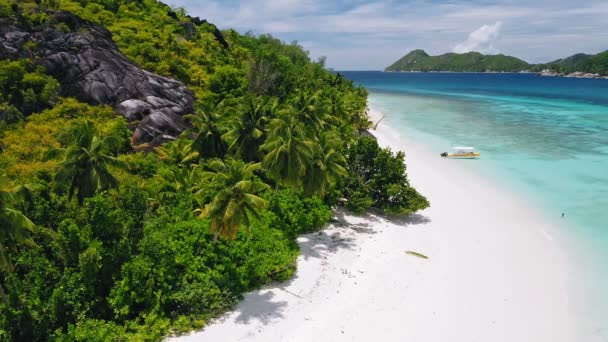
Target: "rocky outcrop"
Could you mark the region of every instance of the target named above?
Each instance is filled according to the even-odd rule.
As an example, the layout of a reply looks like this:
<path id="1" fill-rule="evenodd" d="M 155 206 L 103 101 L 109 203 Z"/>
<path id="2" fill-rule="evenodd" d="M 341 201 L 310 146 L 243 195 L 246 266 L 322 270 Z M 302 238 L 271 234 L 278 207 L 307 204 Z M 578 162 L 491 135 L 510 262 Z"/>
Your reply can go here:
<path id="1" fill-rule="evenodd" d="M 548 77 L 559 77 L 564 75 L 562 74 L 557 72 L 549 69 L 544 69 L 538 74 L 539 76 Z"/>
<path id="2" fill-rule="evenodd" d="M 543 69 L 539 74 L 539 76 L 548 77 L 556 77 L 577 78 L 600 79 L 608 79 L 608 76 L 603 76 L 599 74 L 595 73 L 588 73 L 579 71 L 570 73 L 561 73 L 553 70 L 547 69 Z"/>
<path id="3" fill-rule="evenodd" d="M 0 18 L 0 59 L 34 57 L 61 83 L 61 95 L 75 98 L 91 104 L 110 104 L 118 114 L 122 115 L 131 123 L 134 130 L 133 138 L 136 143 L 148 143 L 156 145 L 168 139 L 172 139 L 187 128 L 182 116 L 193 112 L 194 94 L 181 82 L 143 70 L 125 57 L 118 49 L 112 38 L 111 33 L 103 27 L 84 20 L 70 13 L 57 11 L 47 13 L 51 18 L 48 23 L 38 27 L 29 27 L 24 20 L 11 20 L 7 18 Z"/>
<path id="4" fill-rule="evenodd" d="M 210 27 L 215 38 L 226 50 L 230 47 L 228 43 L 219 29 L 215 25 L 210 23 L 206 20 L 198 17 L 186 16 L 190 21 L 182 22 L 181 24 L 187 37 L 192 36 L 198 31 L 196 27 L 204 24 Z M 172 18 L 177 21 L 179 21 L 179 16 L 168 6 L 168 10 L 167 14 Z"/>

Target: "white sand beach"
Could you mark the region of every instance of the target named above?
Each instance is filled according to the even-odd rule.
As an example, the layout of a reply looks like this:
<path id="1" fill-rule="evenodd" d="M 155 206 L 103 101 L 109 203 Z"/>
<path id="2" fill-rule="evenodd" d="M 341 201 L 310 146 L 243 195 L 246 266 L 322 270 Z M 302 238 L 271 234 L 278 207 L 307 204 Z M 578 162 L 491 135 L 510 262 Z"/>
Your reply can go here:
<path id="1" fill-rule="evenodd" d="M 399 341 L 562 342 L 591 341 L 580 337 L 582 330 L 576 314 L 576 305 L 569 296 L 569 278 L 574 267 L 555 233 L 556 228 L 526 202 L 462 166 L 465 161 L 440 159 L 439 152 L 397 136 L 384 120 L 374 132 L 381 145 L 405 151 L 410 182 L 431 201 L 431 208 L 409 218 L 389 219 L 373 215 L 357 217 L 339 212 L 335 215 L 338 222 L 320 232 L 299 237 L 301 252 L 296 276 L 290 281 L 247 294 L 235 310 L 202 331 L 174 339 L 178 341 Z M 426 260 L 405 252 L 414 251 L 429 256 Z"/>

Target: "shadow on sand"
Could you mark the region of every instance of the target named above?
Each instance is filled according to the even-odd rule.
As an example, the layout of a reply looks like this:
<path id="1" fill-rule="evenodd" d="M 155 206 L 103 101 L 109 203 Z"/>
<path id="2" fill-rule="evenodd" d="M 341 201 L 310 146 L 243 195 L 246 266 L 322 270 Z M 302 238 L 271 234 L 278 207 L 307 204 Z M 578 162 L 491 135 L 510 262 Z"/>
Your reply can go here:
<path id="1" fill-rule="evenodd" d="M 374 224 L 384 221 L 400 226 L 407 227 L 426 224 L 432 221 L 428 218 L 418 214 L 403 216 L 385 216 L 379 213 L 371 213 L 360 216 L 354 216 L 343 210 L 337 210 L 328 228 L 334 227 L 348 229 L 344 232 L 325 230 L 300 236 L 298 240 L 302 256 L 306 259 L 311 258 L 326 258 L 328 254 L 337 252 L 342 249 L 353 249 L 355 245 L 355 238 L 347 230 L 351 230 L 358 234 L 377 234 Z M 265 326 L 274 320 L 284 317 L 283 311 L 287 305 L 287 301 L 272 301 L 276 294 L 272 291 L 281 290 L 298 297 L 300 295 L 287 291 L 289 287 L 298 276 L 279 284 L 272 284 L 265 290 L 254 291 L 246 295 L 243 302 L 247 305 L 239 305 L 236 311 L 239 315 L 234 319 L 237 324 L 248 324 L 255 319 Z M 353 217 L 363 222 L 351 223 Z"/>
<path id="2" fill-rule="evenodd" d="M 327 254 L 335 252 L 341 249 L 352 249 L 354 246 L 354 238 L 350 237 L 343 237 L 337 232 L 330 235 L 325 231 L 319 231 L 321 232 L 306 235 L 299 238 L 298 239 L 301 254 L 306 260 L 310 258 L 324 258 Z M 359 229 L 369 229 L 363 227 Z"/>
<path id="3" fill-rule="evenodd" d="M 348 222 L 347 216 L 362 218 L 371 223 L 377 223 L 384 220 L 396 225 L 402 226 L 406 228 L 410 226 L 425 225 L 431 222 L 431 219 L 421 214 L 399 215 L 387 215 L 377 210 L 372 209 L 366 214 L 358 216 L 349 213 L 343 209 L 339 209 L 335 211 L 332 222 L 336 226 L 346 226 L 351 225 L 355 231 L 360 224 L 352 224 Z M 366 223 L 362 225 L 370 228 L 371 224 Z"/>
<path id="4" fill-rule="evenodd" d="M 380 213 L 376 212 L 369 213 L 362 216 L 354 216 L 343 210 L 340 209 L 335 211 L 334 216 L 330 222 L 329 228 L 333 227 L 349 229 L 358 234 L 377 234 L 378 232 L 374 227 L 374 223 L 378 223 L 384 220 L 395 225 L 402 226 L 406 228 L 411 226 L 424 225 L 432 222 L 428 217 L 419 214 L 405 215 L 400 216 L 396 215 L 386 216 Z M 353 236 L 344 236 L 338 232 L 330 232 L 324 230 L 319 232 L 301 236 L 298 240 L 302 256 L 307 260 L 310 258 L 324 258 L 327 254 L 335 252 L 341 249 L 352 249 L 355 245 Z M 353 223 L 348 220 L 353 217 L 362 218 L 364 222 Z"/>
<path id="5" fill-rule="evenodd" d="M 249 324 L 252 319 L 258 320 L 262 324 L 266 325 L 272 321 L 283 317 L 282 312 L 288 302 L 284 301 L 273 302 L 272 299 L 275 295 L 273 292 L 269 291 L 262 293 L 264 291 L 255 291 L 245 295 L 244 301 L 248 304 L 246 305 L 240 305 L 236 311 L 240 314 L 235 318 L 235 322 L 241 324 Z"/>
<path id="6" fill-rule="evenodd" d="M 386 216 L 385 219 L 390 222 L 396 225 L 404 226 L 405 227 L 421 225 L 425 225 L 432 222 L 430 218 L 420 214 L 410 214 L 412 215 L 394 216 Z"/>

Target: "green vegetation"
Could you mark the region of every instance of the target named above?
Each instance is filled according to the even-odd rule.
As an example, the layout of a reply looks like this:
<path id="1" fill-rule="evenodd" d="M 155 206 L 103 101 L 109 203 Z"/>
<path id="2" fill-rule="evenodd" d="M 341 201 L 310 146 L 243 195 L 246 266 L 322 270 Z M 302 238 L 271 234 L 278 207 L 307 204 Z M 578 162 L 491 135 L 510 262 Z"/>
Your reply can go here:
<path id="1" fill-rule="evenodd" d="M 65 154 L 64 159 L 57 166 L 55 181 L 58 187 L 68 187 L 68 200 L 76 193 L 78 201 L 81 205 L 86 198 L 92 197 L 97 192 L 118 187 L 118 181 L 110 171 L 110 167 L 124 167 L 124 163 L 112 155 L 112 143 L 118 141 L 115 145 L 124 145 L 124 135 L 122 143 L 118 140 L 120 136 L 116 134 L 100 138 L 95 135 L 95 125 L 90 121 L 76 121 L 63 137 L 59 138 L 65 142 L 66 148 L 48 151 L 52 154 Z M 125 131 L 129 132 L 125 126 Z"/>
<path id="2" fill-rule="evenodd" d="M 36 64 L 36 58 L 0 62 L 0 84 L 3 88 L 0 145 L 0 292 L 0 340 L 35 341 L 161 340 L 162 336 L 204 326 L 207 320 L 228 310 L 243 293 L 273 281 L 287 280 L 293 273 L 298 252 L 297 235 L 318 230 L 332 217 L 331 206 L 344 199 L 348 207 L 361 213 L 372 206 L 388 213 L 410 213 L 427 207 L 429 203 L 408 184 L 402 154 L 379 148 L 375 140 L 359 134 L 371 125 L 365 113 L 367 92 L 339 75 L 326 72 L 321 63 L 314 63 L 297 43 L 286 44 L 270 36 L 241 35 L 233 31 L 223 32 L 230 49 L 219 43 L 210 24 L 194 25 L 182 10 L 173 11 L 158 1 L 101 0 L 89 1 L 20 1 L 14 6 L 0 6 L 2 16 L 16 15 L 15 8 L 33 24 L 45 22 L 44 8 L 61 8 L 108 27 L 124 54 L 146 69 L 180 79 L 198 95 L 197 111 L 186 117 L 192 128 L 177 139 L 148 153 L 132 148 L 128 124 L 107 106 L 93 106 L 57 96 L 59 85 Z"/>
<path id="3" fill-rule="evenodd" d="M 345 195 L 352 200 L 347 202 L 347 207 L 355 212 L 363 212 L 372 207 L 381 209 L 388 214 L 409 214 L 429 206 L 428 201 L 409 185 L 404 166 L 405 153 L 399 151 L 395 156 L 389 148 L 381 149 L 375 139 L 370 137 L 360 137 L 355 143 L 350 146 L 347 153 L 349 177 L 345 181 Z"/>
<path id="4" fill-rule="evenodd" d="M 254 176 L 254 172 L 261 169 L 261 163 L 251 163 L 245 164 L 242 160 L 228 159 L 226 161 L 218 160 L 211 161 L 208 166 L 212 171 L 207 172 L 211 178 L 210 186 L 219 190 L 211 202 L 203 208 L 199 217 L 210 220 L 210 231 L 214 233 L 214 241 L 220 235 L 227 237 L 234 238 L 241 226 L 251 227 L 254 221 L 260 219 L 260 214 L 267 205 L 266 201 L 255 195 L 269 189 L 268 185 Z"/>
<path id="5" fill-rule="evenodd" d="M 437 56 L 430 56 L 425 52 L 421 50 L 414 50 L 406 55 L 390 66 L 385 69 L 385 71 L 442 71 L 465 72 L 517 72 L 530 69 L 530 65 L 524 61 L 510 56 L 500 55 L 484 55 L 477 52 L 471 52 L 462 54 L 452 53 L 448 53 Z"/>
<path id="6" fill-rule="evenodd" d="M 607 51 L 597 54 L 582 62 L 580 66 L 580 70 L 576 71 L 582 71 L 586 72 L 597 73 L 601 75 L 608 75 L 608 51 Z"/>
<path id="7" fill-rule="evenodd" d="M 4 60 L 0 60 L 0 121 L 7 123 L 14 123 L 23 119 L 23 117 L 35 112 L 38 112 L 53 105 L 56 99 L 59 86 L 58 82 L 51 77 L 44 74 L 44 69 L 27 60 L 14 61 Z"/>
<path id="8" fill-rule="evenodd" d="M 546 64 L 547 68 L 551 68 L 553 70 L 561 72 L 566 72 L 571 70 L 575 71 L 577 67 L 578 67 L 583 63 L 588 60 L 592 57 L 592 55 L 584 54 L 576 54 L 566 58 L 557 60 Z"/>
<path id="9" fill-rule="evenodd" d="M 20 209 L 22 205 L 22 194 L 27 188 L 22 186 L 11 189 L 7 188 L 4 183 L 4 179 L 0 179 L 0 208 L 0 224 L 3 229 L 0 232 L 0 270 L 4 272 L 9 272 L 13 270 L 13 266 L 9 259 L 10 253 L 17 250 L 17 245 L 24 243 L 29 232 L 33 230 L 34 225 L 30 219 L 26 217 Z M 0 294 L 2 297 L 2 301 L 6 306 L 8 303 L 4 289 L 0 283 Z"/>
<path id="10" fill-rule="evenodd" d="M 595 55 L 581 54 L 576 54 L 572 56 L 545 64 L 536 65 L 534 69 L 540 71 L 546 69 L 552 70 L 561 73 L 583 72 L 588 73 L 596 73 L 602 75 L 608 75 L 608 51 L 606 51 Z"/>
<path id="11" fill-rule="evenodd" d="M 608 75 L 608 51 L 600 53 L 596 55 L 578 54 L 569 57 L 544 64 L 530 64 L 514 57 L 502 55 L 483 55 L 477 52 L 471 52 L 462 54 L 452 53 L 448 53 L 437 56 L 431 56 L 422 50 L 414 50 L 409 53 L 385 69 L 385 71 L 420 71 L 424 72 L 433 71 L 476 72 L 509 72 L 532 71 L 538 72 L 547 69 L 561 73 L 583 72 L 588 73 L 596 73 L 602 75 Z"/>

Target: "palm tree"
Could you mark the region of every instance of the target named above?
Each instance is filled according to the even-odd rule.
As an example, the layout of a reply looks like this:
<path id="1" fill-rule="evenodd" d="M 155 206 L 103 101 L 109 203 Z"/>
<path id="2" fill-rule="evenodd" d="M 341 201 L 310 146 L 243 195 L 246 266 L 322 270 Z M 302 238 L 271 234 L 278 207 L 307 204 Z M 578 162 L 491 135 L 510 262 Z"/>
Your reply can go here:
<path id="1" fill-rule="evenodd" d="M 332 184 L 337 180 L 348 175 L 348 173 L 345 167 L 346 161 L 344 155 L 335 149 L 341 145 L 340 140 L 331 132 L 322 133 L 315 147 L 315 153 L 310 166 L 307 171 L 303 181 L 304 191 L 307 196 L 318 194 L 322 199 Z"/>
<path id="2" fill-rule="evenodd" d="M 174 198 L 178 194 L 186 192 L 189 193 L 195 193 L 199 190 L 202 179 L 199 165 L 193 165 L 189 167 L 173 168 L 166 170 L 167 171 L 158 177 L 162 185 L 158 192 L 161 200 L 166 200 Z"/>
<path id="3" fill-rule="evenodd" d="M 210 229 L 214 234 L 214 242 L 220 235 L 225 237 L 234 238 L 239 229 L 244 225 L 249 228 L 252 220 L 259 219 L 260 212 L 267 206 L 267 202 L 256 194 L 268 189 L 268 185 L 254 177 L 254 171 L 261 169 L 260 163 L 247 163 L 234 159 L 228 159 L 224 161 L 217 159 L 210 162 L 208 166 L 211 170 L 205 174 L 210 180 L 211 186 L 220 189 L 211 202 L 200 211 L 200 219 L 210 219 Z"/>
<path id="4" fill-rule="evenodd" d="M 367 129 L 373 126 L 373 122 L 370 121 L 366 111 L 367 105 L 367 90 L 364 88 L 356 88 L 355 92 L 349 94 L 345 99 L 345 108 L 349 113 L 348 115 L 350 123 L 359 130 Z"/>
<path id="5" fill-rule="evenodd" d="M 288 102 L 292 107 L 295 112 L 297 119 L 305 125 L 309 130 L 318 131 L 324 126 L 324 108 L 319 92 L 299 91 L 295 97 L 291 98 Z"/>
<path id="6" fill-rule="evenodd" d="M 199 156 L 198 152 L 193 149 L 193 142 L 185 138 L 181 137 L 171 142 L 156 148 L 155 149 L 160 159 L 165 161 L 171 165 L 176 165 L 181 167 L 193 164 Z"/>
<path id="7" fill-rule="evenodd" d="M 343 148 L 346 148 L 355 141 L 356 137 L 354 133 L 355 132 L 355 128 L 349 124 L 345 122 L 343 122 L 338 126 L 337 126 L 335 130 L 337 133 L 339 137 L 339 139 Z"/>
<path id="8" fill-rule="evenodd" d="M 314 143 L 307 137 L 305 127 L 294 115 L 284 114 L 281 117 L 271 120 L 269 124 L 268 135 L 269 135 L 265 144 L 260 147 L 267 153 L 263 160 L 263 166 L 268 170 L 275 180 L 277 185 L 282 185 L 290 187 L 296 187 L 300 184 L 313 157 L 313 151 Z"/>
<path id="9" fill-rule="evenodd" d="M 363 111 L 363 112 L 353 115 L 350 121 L 351 121 L 351 125 L 357 129 L 359 131 L 367 130 L 368 129 L 373 127 L 375 123 L 371 121 L 368 116 L 366 111 Z"/>
<path id="10" fill-rule="evenodd" d="M 0 180 L 0 271 L 7 272 L 12 271 L 13 266 L 9 258 L 9 252 L 17 252 L 17 245 L 26 241 L 28 233 L 34 228 L 34 225 L 18 208 L 24 196 L 23 195 L 29 190 L 27 186 L 22 186 L 10 189 L 7 185 L 4 176 Z M 0 283 L 0 294 L 4 303 L 7 304 L 6 293 Z"/>
<path id="11" fill-rule="evenodd" d="M 263 141 L 264 127 L 265 123 L 268 119 L 267 114 L 267 108 L 273 108 L 271 103 L 266 102 L 262 97 L 257 97 L 249 96 L 239 103 L 236 107 L 237 115 L 238 119 L 233 121 L 232 128 L 222 136 L 229 144 L 229 150 L 240 156 L 246 161 L 260 161 L 259 148 Z"/>
<path id="12" fill-rule="evenodd" d="M 92 196 L 99 190 L 105 190 L 118 187 L 118 182 L 110 171 L 110 167 L 116 167 L 123 168 L 127 165 L 108 153 L 109 147 L 116 137 L 108 136 L 101 138 L 96 135 L 94 124 L 88 120 L 75 123 L 68 132 L 69 140 L 69 147 L 51 151 L 51 155 L 61 154 L 66 157 L 58 166 L 59 170 L 56 175 L 56 180 L 59 184 L 68 186 L 68 195 L 70 199 L 76 193 L 78 200 L 81 204 L 85 199 Z"/>
<path id="13" fill-rule="evenodd" d="M 214 112 L 205 112 L 201 111 L 195 115 L 187 115 L 183 117 L 191 122 L 190 123 L 193 127 L 193 129 L 185 134 L 189 134 L 194 133 L 194 138 L 193 147 L 198 151 L 200 158 L 223 158 L 228 148 L 222 137 L 223 131 L 218 124 L 220 119 L 219 115 Z"/>
<path id="14" fill-rule="evenodd" d="M 347 112 L 344 96 L 344 94 L 333 88 L 330 88 L 327 95 L 326 102 L 326 108 L 328 113 L 332 118 L 340 120 L 344 120 L 346 118 Z"/>

